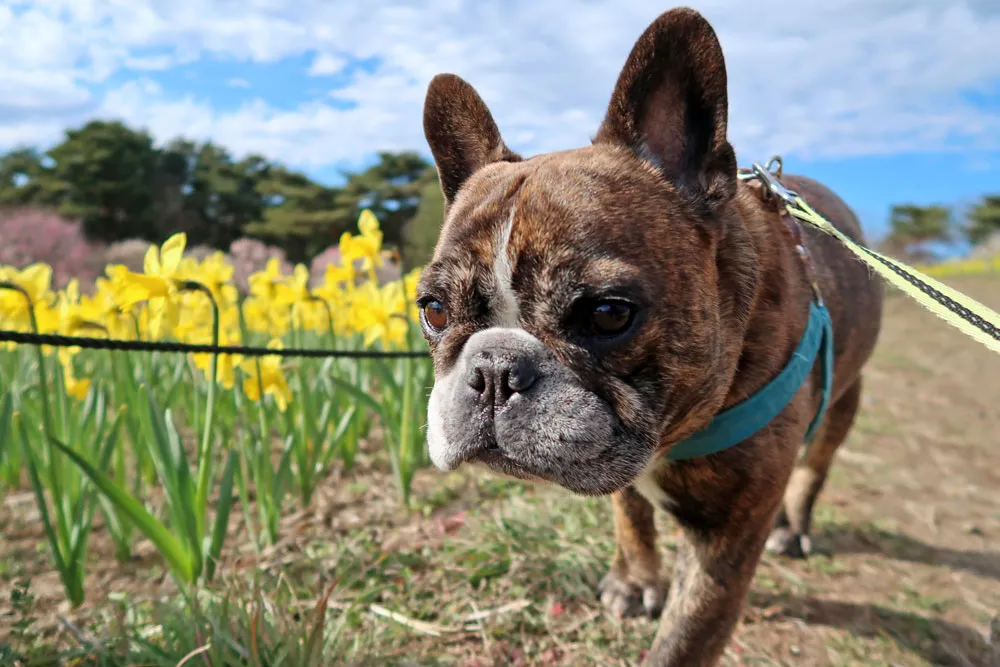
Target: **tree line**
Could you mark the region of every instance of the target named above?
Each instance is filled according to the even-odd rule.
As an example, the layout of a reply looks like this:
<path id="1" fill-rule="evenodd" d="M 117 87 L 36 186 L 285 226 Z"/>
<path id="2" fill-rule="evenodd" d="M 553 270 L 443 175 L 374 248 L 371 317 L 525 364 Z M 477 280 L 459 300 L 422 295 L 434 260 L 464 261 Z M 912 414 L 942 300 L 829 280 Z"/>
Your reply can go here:
<path id="1" fill-rule="evenodd" d="M 24 146 L 0 157 L 0 206 L 32 206 L 53 209 L 65 216 L 80 220 L 88 239 L 109 243 L 133 238 L 156 243 L 176 232 L 185 231 L 191 244 L 226 250 L 238 238 L 251 237 L 282 248 L 289 260 L 303 263 L 337 242 L 342 232 L 353 229 L 362 208 L 370 208 L 381 221 L 386 246 L 397 248 L 409 266 L 428 260 L 442 219 L 443 203 L 434 167 L 416 152 L 380 153 L 375 164 L 357 173 L 345 173 L 342 186 L 319 184 L 306 175 L 255 153 L 237 160 L 228 150 L 210 141 L 200 143 L 177 137 L 158 148 L 150 134 L 116 121 L 94 120 L 79 128 L 68 130 L 62 142 L 46 151 Z M 890 232 L 881 245 L 886 252 L 911 259 L 930 259 L 933 245 L 964 240 L 976 247 L 1000 232 L 1000 195 L 989 195 L 960 217 L 954 210 L 943 206 L 896 205 L 890 210 Z"/>
<path id="2" fill-rule="evenodd" d="M 434 167 L 416 152 L 380 153 L 372 166 L 357 173 L 344 173 L 343 185 L 331 186 L 318 183 L 303 173 L 253 153 L 237 160 L 228 150 L 210 141 L 198 143 L 180 137 L 158 147 L 148 133 L 115 121 L 96 120 L 66 132 L 63 141 L 46 151 L 22 146 L 0 157 L 0 206 L 28 206 L 51 209 L 67 217 L 79 220 L 88 239 L 108 243 L 132 238 L 157 243 L 176 232 L 186 232 L 190 246 L 201 245 L 225 250 L 238 238 L 251 237 L 282 248 L 290 261 L 305 262 L 337 242 L 342 232 L 355 230 L 361 209 L 370 208 L 381 222 L 386 246 L 398 249 L 410 265 L 424 261 L 430 255 L 444 208 Z"/>
<path id="3" fill-rule="evenodd" d="M 909 259 L 924 261 L 933 259 L 934 254 L 932 249 L 934 245 L 952 245 L 963 240 L 975 249 L 1000 236 L 1000 194 L 984 196 L 975 204 L 965 211 L 957 211 L 951 207 L 939 205 L 921 206 L 910 204 L 895 205 L 891 208 L 889 220 L 889 233 L 882 243 L 883 248 L 888 254 Z M 1000 248 L 990 248 L 995 252 L 1000 252 Z"/>

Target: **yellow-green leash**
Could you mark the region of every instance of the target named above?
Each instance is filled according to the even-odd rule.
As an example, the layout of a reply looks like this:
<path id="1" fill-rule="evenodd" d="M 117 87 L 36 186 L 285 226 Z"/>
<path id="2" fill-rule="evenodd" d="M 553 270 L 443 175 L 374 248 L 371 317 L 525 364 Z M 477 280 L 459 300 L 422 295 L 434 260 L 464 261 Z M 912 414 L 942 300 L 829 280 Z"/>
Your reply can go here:
<path id="1" fill-rule="evenodd" d="M 844 234 L 813 209 L 796 193 L 784 187 L 771 170 L 771 165 L 776 164 L 780 175 L 781 159 L 776 157 L 770 160 L 765 168 L 754 162 L 751 172 L 739 175 L 742 180 L 759 179 L 768 191 L 782 200 L 790 215 L 801 221 L 835 237 L 855 255 L 883 278 L 918 302 L 923 307 L 991 350 L 1000 354 L 1000 315 L 988 307 L 903 263 L 857 243 Z"/>

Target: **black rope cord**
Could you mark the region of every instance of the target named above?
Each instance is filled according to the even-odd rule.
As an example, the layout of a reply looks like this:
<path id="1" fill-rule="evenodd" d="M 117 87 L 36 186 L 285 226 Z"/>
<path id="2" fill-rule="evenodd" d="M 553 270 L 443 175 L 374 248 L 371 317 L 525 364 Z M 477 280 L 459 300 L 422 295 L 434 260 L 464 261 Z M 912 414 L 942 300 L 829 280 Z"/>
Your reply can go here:
<path id="1" fill-rule="evenodd" d="M 192 344 L 162 341 L 136 341 L 7 331 L 0 331 L 0 342 L 13 342 L 18 344 L 43 345 L 58 347 L 74 347 L 103 350 L 182 353 L 226 354 L 254 357 L 276 356 L 285 357 L 312 358 L 396 359 L 407 358 L 429 358 L 428 352 L 421 350 L 398 351 L 292 348 L 274 349 L 265 347 L 243 346 L 215 346 L 208 344 Z"/>
<path id="2" fill-rule="evenodd" d="M 1000 329 L 941 292 L 900 267 L 893 262 L 882 257 L 868 249 L 861 246 L 868 255 L 889 269 L 932 299 L 937 302 L 962 319 L 996 340 L 1000 340 Z"/>

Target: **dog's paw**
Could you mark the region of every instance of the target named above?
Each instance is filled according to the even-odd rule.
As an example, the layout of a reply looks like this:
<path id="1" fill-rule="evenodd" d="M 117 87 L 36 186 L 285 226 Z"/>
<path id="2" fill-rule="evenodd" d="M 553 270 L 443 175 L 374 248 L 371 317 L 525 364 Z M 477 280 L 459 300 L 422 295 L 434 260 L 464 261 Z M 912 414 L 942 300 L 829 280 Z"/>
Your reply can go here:
<path id="1" fill-rule="evenodd" d="M 634 582 L 611 570 L 601 582 L 597 591 L 602 605 L 616 618 L 636 617 L 644 615 L 652 619 L 658 618 L 662 612 L 666 595 L 666 586 L 660 585 L 645 585 Z"/>
<path id="2" fill-rule="evenodd" d="M 788 527 L 778 527 L 773 530 L 766 544 L 766 548 L 769 552 L 795 559 L 804 559 L 812 553 L 812 544 L 809 536 L 795 533 Z"/>

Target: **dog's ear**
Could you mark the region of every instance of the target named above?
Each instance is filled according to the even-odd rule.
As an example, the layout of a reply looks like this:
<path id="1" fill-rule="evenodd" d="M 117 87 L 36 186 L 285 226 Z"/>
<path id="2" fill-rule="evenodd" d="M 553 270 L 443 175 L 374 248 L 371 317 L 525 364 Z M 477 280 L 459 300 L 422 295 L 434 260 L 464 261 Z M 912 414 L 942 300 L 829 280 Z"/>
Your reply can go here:
<path id="1" fill-rule="evenodd" d="M 722 49 L 715 32 L 707 20 L 694 10 L 679 7 L 664 13 L 649 26 L 636 42 L 619 76 L 604 120 L 593 142 L 623 145 L 658 168 L 667 180 L 689 195 L 714 207 L 726 202 L 735 194 L 737 175 L 735 153 L 727 139 L 727 77 Z"/>
<path id="2" fill-rule="evenodd" d="M 451 74 L 439 74 L 430 81 L 425 101 L 423 121 L 425 135 L 435 161 L 446 202 L 451 203 L 462 185 L 475 171 L 491 163 L 502 161 L 513 162 L 520 161 L 521 157 L 507 148 L 502 139 L 498 128 L 487 106 L 472 86 L 458 76 Z"/>

